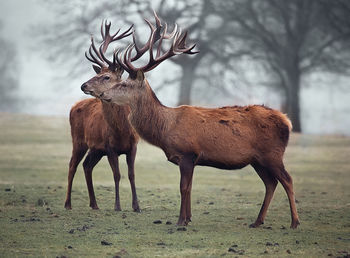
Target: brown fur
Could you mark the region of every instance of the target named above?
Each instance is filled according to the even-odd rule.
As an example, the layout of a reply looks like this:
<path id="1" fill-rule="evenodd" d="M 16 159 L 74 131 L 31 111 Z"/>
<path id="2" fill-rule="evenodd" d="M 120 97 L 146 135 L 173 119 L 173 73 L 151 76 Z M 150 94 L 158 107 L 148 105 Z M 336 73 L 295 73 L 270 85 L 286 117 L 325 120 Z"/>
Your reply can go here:
<path id="1" fill-rule="evenodd" d="M 283 155 L 288 142 L 291 124 L 287 116 L 278 111 L 262 106 L 256 105 L 240 107 L 238 106 L 218 108 L 206 108 L 191 106 L 181 106 L 174 108 L 170 108 L 161 104 L 142 75 L 135 79 L 128 79 L 117 84 L 102 95 L 103 99 L 121 104 L 129 104 L 131 108 L 130 121 L 140 136 L 149 142 L 163 149 L 169 161 L 179 165 L 181 174 L 180 188 L 181 192 L 181 205 L 178 225 L 186 225 L 191 219 L 191 191 L 193 170 L 196 165 L 210 166 L 225 169 L 236 169 L 252 165 L 265 184 L 266 190 L 265 199 L 257 219 L 251 226 L 256 227 L 263 223 L 270 202 L 278 181 L 282 183 L 289 198 L 292 220 L 291 227 L 296 228 L 299 222 L 295 204 L 292 179 L 284 168 Z"/>
<path id="2" fill-rule="evenodd" d="M 132 190 L 132 206 L 135 211 L 139 211 L 134 178 L 134 164 L 138 140 L 138 136 L 129 123 L 127 117 L 130 111 L 128 106 L 119 106 L 115 104 L 102 102 L 101 100 L 94 98 L 80 101 L 73 106 L 70 113 L 70 120 L 73 149 L 69 167 L 67 194 L 65 204 L 66 209 L 71 209 L 71 192 L 73 179 L 78 165 L 88 149 L 89 152 L 84 161 L 83 165 L 90 198 L 90 206 L 94 209 L 98 209 L 94 192 L 92 180 L 92 171 L 94 167 L 105 154 L 113 171 L 115 186 L 115 210 L 121 210 L 119 196 L 119 186 L 120 174 L 118 162 L 118 156 L 122 154 L 126 154 L 129 178 Z M 113 73 L 104 69 L 101 74 L 97 75 L 84 85 L 89 87 L 89 84 L 101 84 L 105 73 Z M 118 75 L 114 80 L 120 80 L 120 75 Z"/>

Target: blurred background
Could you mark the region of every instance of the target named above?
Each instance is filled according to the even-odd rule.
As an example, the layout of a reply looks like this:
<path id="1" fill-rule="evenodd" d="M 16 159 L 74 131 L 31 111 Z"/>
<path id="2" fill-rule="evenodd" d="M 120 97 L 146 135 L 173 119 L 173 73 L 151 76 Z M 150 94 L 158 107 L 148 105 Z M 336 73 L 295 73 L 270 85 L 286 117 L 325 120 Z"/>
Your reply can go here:
<path id="1" fill-rule="evenodd" d="M 290 0 L 286 1 L 272 0 L 176 0 L 103 0 L 99 1 L 83 0 L 0 0 L 0 112 L 15 112 L 39 115 L 68 116 L 70 108 L 75 102 L 88 97 L 80 89 L 81 84 L 95 75 L 90 63 L 83 55 L 90 45 L 90 36 L 100 39 L 100 25 L 104 18 L 112 22 L 112 33 L 119 28 L 125 30 L 133 23 L 142 44 L 147 40 L 150 32 L 143 19 L 144 17 L 154 22 L 153 9 L 160 17 L 171 29 L 176 22 L 180 27 L 189 31 L 189 43 L 197 43 L 199 54 L 192 56 L 182 56 L 168 60 L 147 75 L 149 82 L 163 104 L 171 106 L 186 104 L 214 107 L 228 105 L 264 104 L 287 113 L 293 123 L 294 131 L 312 134 L 329 134 L 350 135 L 350 0 Z M 117 48 L 126 46 L 130 39 L 117 43 Z"/>

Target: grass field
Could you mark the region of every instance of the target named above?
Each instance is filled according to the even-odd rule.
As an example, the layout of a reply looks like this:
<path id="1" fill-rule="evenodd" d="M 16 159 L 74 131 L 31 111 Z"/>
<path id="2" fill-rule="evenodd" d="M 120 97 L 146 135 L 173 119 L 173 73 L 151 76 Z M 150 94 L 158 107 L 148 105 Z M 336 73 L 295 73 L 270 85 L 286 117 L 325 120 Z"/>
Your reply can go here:
<path id="1" fill-rule="evenodd" d="M 289 230 L 290 220 L 289 205 L 284 191 L 279 184 L 263 226 L 253 230 L 247 226 L 254 221 L 259 211 L 265 190 L 262 182 L 250 167 L 235 171 L 227 171 L 201 167 L 195 168 L 192 196 L 193 222 L 186 228 L 176 226 L 180 201 L 178 168 L 167 161 L 162 151 L 143 142 L 139 144 L 136 162 L 136 184 L 142 213 L 133 213 L 131 206 L 131 195 L 124 156 L 120 158 L 122 171 L 121 192 L 122 212 L 114 212 L 114 191 L 112 173 L 105 157 L 95 168 L 93 176 L 99 210 L 90 210 L 83 170 L 80 165 L 73 183 L 72 210 L 67 211 L 63 208 L 66 190 L 68 163 L 71 152 L 70 130 L 67 118 L 38 117 L 23 115 L 0 114 L 0 257 L 84 257 L 88 256 L 103 257 L 217 257 L 221 256 L 244 257 L 264 256 L 269 257 L 350 257 L 350 138 L 338 136 L 328 136 L 292 135 L 285 157 L 286 167 L 294 179 L 297 204 L 301 225 L 297 230 Z M 153 224 L 157 219 L 162 223 Z"/>

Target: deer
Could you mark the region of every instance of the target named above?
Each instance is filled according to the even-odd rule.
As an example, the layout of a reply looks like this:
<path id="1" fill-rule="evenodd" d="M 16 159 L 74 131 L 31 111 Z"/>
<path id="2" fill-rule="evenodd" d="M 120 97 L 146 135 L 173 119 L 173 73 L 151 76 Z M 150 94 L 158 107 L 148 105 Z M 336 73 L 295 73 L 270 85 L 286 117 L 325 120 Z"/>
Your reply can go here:
<path id="1" fill-rule="evenodd" d="M 192 180 L 195 166 L 207 166 L 230 170 L 238 169 L 251 165 L 265 185 L 265 196 L 259 213 L 254 223 L 250 224 L 250 228 L 256 228 L 263 224 L 278 182 L 281 183 L 288 197 L 291 215 L 291 228 L 295 229 L 300 224 L 295 201 L 292 178 L 286 170 L 283 161 L 283 157 L 289 138 L 292 129 L 292 125 L 287 115 L 263 105 L 233 106 L 227 106 L 219 108 L 209 108 L 186 105 L 175 107 L 167 107 L 161 103 L 145 78 L 145 73 L 153 69 L 166 60 L 174 56 L 182 54 L 195 54 L 199 52 L 193 50 L 196 44 L 186 47 L 187 31 L 182 34 L 180 29 L 170 37 L 170 47 L 167 51 L 163 51 L 162 44 L 166 30 L 166 26 L 159 41 L 155 58 L 153 48 L 157 40 L 154 33 L 146 44 L 149 49 L 149 60 L 147 64 L 137 67 L 133 63 L 133 50 L 138 55 L 139 49 L 135 41 L 125 49 L 124 53 L 117 51 L 115 55 L 118 63 L 129 74 L 128 78 L 117 83 L 109 89 L 99 94 L 99 98 L 106 102 L 130 106 L 129 120 L 136 132 L 146 141 L 162 149 L 169 161 L 179 166 L 180 172 L 180 189 L 181 199 L 180 212 L 177 225 L 186 226 L 192 221 L 191 204 L 191 198 Z M 98 84 L 91 92 L 98 91 Z"/>
<path id="2" fill-rule="evenodd" d="M 96 201 L 92 179 L 92 173 L 93 169 L 103 156 L 107 156 L 109 164 L 113 172 L 113 176 L 115 187 L 115 203 L 114 208 L 117 212 L 121 210 L 119 191 L 120 174 L 118 157 L 125 153 L 128 170 L 128 177 L 130 182 L 132 193 L 132 207 L 135 212 L 140 212 L 135 184 L 134 167 L 135 159 L 139 137 L 130 124 L 127 118 L 130 111 L 128 106 L 122 106 L 112 103 L 103 102 L 97 98 L 88 98 L 77 103 L 70 109 L 70 123 L 73 149 L 69 165 L 68 182 L 65 204 L 65 209 L 72 209 L 71 202 L 71 196 L 73 179 L 78 165 L 85 155 L 87 151 L 89 151 L 83 163 L 84 172 L 88 190 L 91 209 L 99 209 Z M 92 82 L 96 83 L 103 89 L 107 89 L 121 80 L 123 70 L 116 62 L 114 57 L 112 62 L 106 58 L 104 54 L 107 50 L 110 43 L 124 38 L 131 35 L 132 26 L 127 30 L 119 35 L 120 29 L 112 36 L 110 32 L 111 22 L 104 21 L 101 25 L 101 35 L 103 40 L 98 50 L 92 36 L 89 53 L 85 53 L 86 58 L 93 63 L 93 68 L 97 75 L 91 79 L 86 85 L 81 87 L 83 91 L 85 86 Z"/>

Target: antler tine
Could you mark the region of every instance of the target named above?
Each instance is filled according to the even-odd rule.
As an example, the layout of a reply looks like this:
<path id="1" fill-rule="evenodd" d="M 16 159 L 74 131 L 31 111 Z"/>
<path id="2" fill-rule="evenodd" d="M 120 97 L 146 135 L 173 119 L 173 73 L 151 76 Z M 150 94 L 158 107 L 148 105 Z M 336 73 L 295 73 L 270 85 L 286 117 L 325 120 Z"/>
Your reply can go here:
<path id="1" fill-rule="evenodd" d="M 177 24 L 175 24 L 175 26 L 171 34 L 167 34 L 165 33 L 163 34 L 165 39 L 171 39 L 174 35 L 177 30 Z M 161 20 L 157 14 L 155 10 L 153 10 L 154 18 L 155 16 L 156 25 L 160 27 L 162 27 L 161 22 Z M 167 27 L 167 25 L 165 22 L 165 26 Z M 158 40 L 158 39 L 159 38 L 155 39 Z M 165 29 L 166 31 L 166 28 Z"/>
<path id="2" fill-rule="evenodd" d="M 173 44 L 177 43 L 179 39 L 179 38 L 182 34 L 182 30 L 180 27 L 178 31 L 177 30 L 174 36 Z"/>
<path id="3" fill-rule="evenodd" d="M 130 61 L 129 61 L 131 57 L 131 53 L 133 48 L 133 45 L 128 45 L 130 46 L 126 49 L 124 57 L 124 61 L 126 65 L 131 69 L 129 70 L 135 70 L 135 68 L 131 63 Z"/>
<path id="4" fill-rule="evenodd" d="M 97 50 L 93 36 L 91 36 L 91 44 L 89 48 L 88 53 L 86 51 L 85 54 L 86 58 L 90 61 L 96 64 L 102 68 L 103 67 L 107 67 L 113 70 L 118 67 L 118 63 L 116 61 L 114 54 L 113 57 L 113 61 L 108 60 L 105 56 L 104 54 L 105 54 L 110 43 L 128 36 L 132 34 L 132 30 L 133 24 L 126 30 L 121 34 L 119 36 L 120 29 L 116 30 L 118 31 L 112 35 L 110 34 L 111 22 L 106 21 L 108 20 L 103 20 L 101 24 L 101 28 L 100 30 L 102 38 L 102 42 Z"/>
<path id="5" fill-rule="evenodd" d="M 107 63 L 110 68 L 113 64 L 113 63 L 104 56 L 103 47 L 105 45 L 101 44 L 100 48 L 99 46 L 99 50 L 100 56 L 101 56 L 103 61 Z"/>
<path id="6" fill-rule="evenodd" d="M 117 50 L 114 56 L 115 56 L 116 59 L 118 64 L 126 71 L 130 74 L 133 74 L 133 70 L 137 69 L 131 64 L 131 63 L 127 61 L 127 56 L 130 56 L 131 54 L 132 49 L 135 45 L 134 44 L 130 44 L 124 51 L 124 52 L 122 55 L 124 60 L 122 61 L 119 57 L 120 49 Z M 131 52 L 128 54 L 129 50 Z"/>
<path id="7" fill-rule="evenodd" d="M 185 41 L 188 33 L 186 30 L 185 32 L 179 40 L 178 43 L 178 47 L 181 48 L 185 48 Z"/>
<path id="8" fill-rule="evenodd" d="M 132 34 L 133 33 L 132 29 L 134 25 L 133 23 L 129 28 L 117 37 L 116 37 L 120 30 L 120 29 L 114 34 L 111 36 L 113 39 L 113 41 L 119 40 Z"/>
<path id="9" fill-rule="evenodd" d="M 116 59 L 116 54 L 117 50 L 115 49 L 113 53 L 113 65 L 116 67 L 119 65 Z"/>
<path id="10" fill-rule="evenodd" d="M 153 12 L 155 19 L 157 27 L 161 27 L 162 25 L 161 26 L 161 21 L 157 14 L 155 10 L 153 10 Z"/>
<path id="11" fill-rule="evenodd" d="M 94 38 L 91 34 L 91 44 L 89 48 L 89 50 L 90 58 L 87 53 L 88 52 L 85 52 L 85 56 L 89 61 L 94 63 L 100 66 L 101 67 L 106 67 L 106 66 L 105 62 L 104 64 L 101 57 L 99 53 L 96 48 Z M 98 58 L 96 58 L 92 52 L 93 51 L 94 51 Z"/>
<path id="12" fill-rule="evenodd" d="M 145 52 L 151 48 L 154 43 L 160 39 L 161 39 L 161 30 L 163 26 L 162 27 L 161 21 L 154 9 L 153 11 L 156 25 L 157 26 L 153 26 L 151 22 L 149 20 L 145 19 L 144 19 L 147 24 L 150 28 L 151 32 L 151 34 L 146 44 L 141 48 L 138 47 L 136 41 L 135 35 L 135 31 L 133 31 L 133 41 L 136 54 L 132 59 L 131 57 L 131 61 L 134 61 L 140 58 Z"/>
<path id="13" fill-rule="evenodd" d="M 141 48 L 137 48 L 136 40 L 135 31 L 133 31 L 133 40 L 134 44 L 127 47 L 122 56 L 119 55 L 120 51 L 117 52 L 116 57 L 118 64 L 124 68 L 130 75 L 131 77 L 135 77 L 135 76 L 138 71 L 147 72 L 153 69 L 165 60 L 173 56 L 184 53 L 187 54 L 195 54 L 200 51 L 192 51 L 196 45 L 194 44 L 189 47 L 186 47 L 187 30 L 184 34 L 181 29 L 175 24 L 174 28 L 171 34 L 167 34 L 167 24 L 165 24 L 165 27 L 162 33 L 160 33 L 161 26 L 161 21 L 154 11 L 154 13 L 157 27 L 153 26 L 146 18 L 145 20 L 151 30 L 151 34 L 146 44 Z M 147 64 L 141 67 L 137 68 L 132 65 L 132 62 L 136 60 L 142 56 L 147 50 L 149 53 L 149 60 Z M 163 54 L 161 54 L 162 48 L 162 44 L 164 39 L 172 39 L 171 44 L 169 49 Z M 159 40 L 157 48 L 156 56 L 154 59 L 153 52 L 153 45 Z M 132 58 L 132 52 L 135 47 L 136 55 Z"/>
<path id="14" fill-rule="evenodd" d="M 163 39 L 173 39 L 174 37 L 174 42 L 173 40 L 172 45 L 175 44 L 176 41 L 179 34 L 181 34 L 181 27 L 179 32 L 177 24 L 175 24 L 174 28 L 171 34 L 167 34 L 167 23 L 165 23 L 165 27 L 161 37 L 159 41 L 157 49 L 157 53 L 156 58 L 159 58 L 160 54 L 161 56 L 162 45 Z"/>
<path id="15" fill-rule="evenodd" d="M 118 49 L 114 51 L 114 57 L 112 58 L 116 59 L 117 63 L 126 71 L 129 73 L 130 73 L 130 71 L 119 58 L 119 53 L 120 55 L 121 50 L 119 47 Z"/>
<path id="16" fill-rule="evenodd" d="M 94 39 L 92 35 L 91 38 L 91 44 L 90 48 L 92 47 L 93 50 L 100 60 L 103 61 L 103 59 L 100 53 L 97 49 L 95 45 Z"/>
<path id="17" fill-rule="evenodd" d="M 167 34 L 164 35 L 164 39 L 170 39 L 174 37 L 178 29 L 178 24 L 177 26 L 176 22 L 174 28 L 172 32 L 173 33 Z"/>
<path id="18" fill-rule="evenodd" d="M 165 27 L 163 31 L 162 35 L 158 44 L 157 50 L 156 57 L 157 58 L 160 56 L 161 52 L 162 43 L 163 39 L 166 34 L 167 30 L 167 23 L 165 23 Z"/>
<path id="19" fill-rule="evenodd" d="M 196 54 L 200 52 L 198 51 L 196 51 L 192 52 L 192 51 L 196 46 L 196 44 L 194 44 L 191 46 L 186 48 L 186 38 L 188 34 L 188 31 L 185 31 L 185 33 L 179 39 L 177 43 L 176 50 L 177 51 L 182 53 L 191 54 Z"/>
<path id="20" fill-rule="evenodd" d="M 159 19 L 160 18 L 156 18 L 156 27 L 151 24 L 147 19 L 144 19 L 150 28 L 151 32 L 151 34 L 146 44 L 141 48 L 138 47 L 136 41 L 135 31 L 133 31 L 133 43 L 135 47 L 136 55 L 130 59 L 132 60 L 130 61 L 134 61 L 140 58 L 146 51 L 150 49 L 152 44 L 158 40 L 161 36 L 160 33 L 162 26 Z"/>
<path id="21" fill-rule="evenodd" d="M 112 43 L 112 42 L 123 38 L 129 36 L 132 32 L 129 31 L 133 28 L 133 24 L 125 31 L 121 34 L 117 36 L 120 31 L 120 29 L 116 30 L 118 31 L 112 35 L 110 33 L 111 23 L 106 20 L 102 22 L 101 27 L 101 34 L 103 41 L 99 48 L 98 55 L 102 61 L 103 60 L 106 64 L 107 63 L 109 67 L 113 69 L 116 68 L 116 63 L 111 61 L 106 58 L 104 54 L 105 54 L 110 43 Z M 103 29 L 104 26 L 104 31 Z"/>
<path id="22" fill-rule="evenodd" d="M 186 48 L 186 43 L 187 31 L 183 34 L 181 34 L 181 30 L 178 30 L 175 34 L 171 45 L 168 51 L 163 54 L 163 55 L 159 56 L 158 54 L 154 60 L 150 51 L 150 58 L 148 64 L 142 67 L 134 69 L 133 70 L 137 72 L 139 70 L 144 71 L 142 72 L 147 72 L 153 69 L 159 65 L 161 63 L 167 59 L 171 58 L 173 56 L 184 53 L 187 54 L 195 54 L 199 52 L 199 51 L 192 52 L 196 45 L 195 44 L 191 46 Z"/>
<path id="23" fill-rule="evenodd" d="M 154 9 L 153 11 L 154 15 L 156 24 L 156 31 L 154 41 L 155 42 L 161 38 L 161 34 L 160 32 L 163 26 L 162 27 L 161 21 L 156 12 L 155 11 Z M 145 21 L 149 23 L 149 21 L 147 20 Z"/>
<path id="24" fill-rule="evenodd" d="M 85 54 L 86 58 L 90 61 L 100 66 L 101 67 L 105 67 L 106 65 L 95 57 L 92 52 L 92 46 L 90 46 L 89 49 L 89 51 L 88 51 L 90 55 L 90 58 L 88 55 L 86 50 Z"/>
<path id="25" fill-rule="evenodd" d="M 118 36 L 117 36 L 120 31 L 120 29 L 116 30 L 118 31 L 112 35 L 110 33 L 111 22 L 107 22 L 107 20 L 104 22 L 102 22 L 101 27 L 101 34 L 103 41 L 103 47 L 102 49 L 104 54 L 106 52 L 108 47 L 110 43 L 128 36 L 131 35 L 132 31 L 131 30 L 133 26 L 133 24 L 125 31 L 121 34 Z M 105 31 L 103 31 L 103 23 L 105 26 Z"/>
<path id="26" fill-rule="evenodd" d="M 103 20 L 101 24 L 101 35 L 103 40 L 108 32 L 109 34 L 110 25 L 111 27 L 111 22 L 107 23 L 109 22 L 107 20 Z M 103 29 L 103 28 L 103 24 L 105 28 L 105 33 Z"/>
<path id="27" fill-rule="evenodd" d="M 89 52 L 87 51 L 85 51 L 85 57 L 91 62 L 96 63 L 96 61 L 90 57 L 89 57 L 87 53 Z"/>

